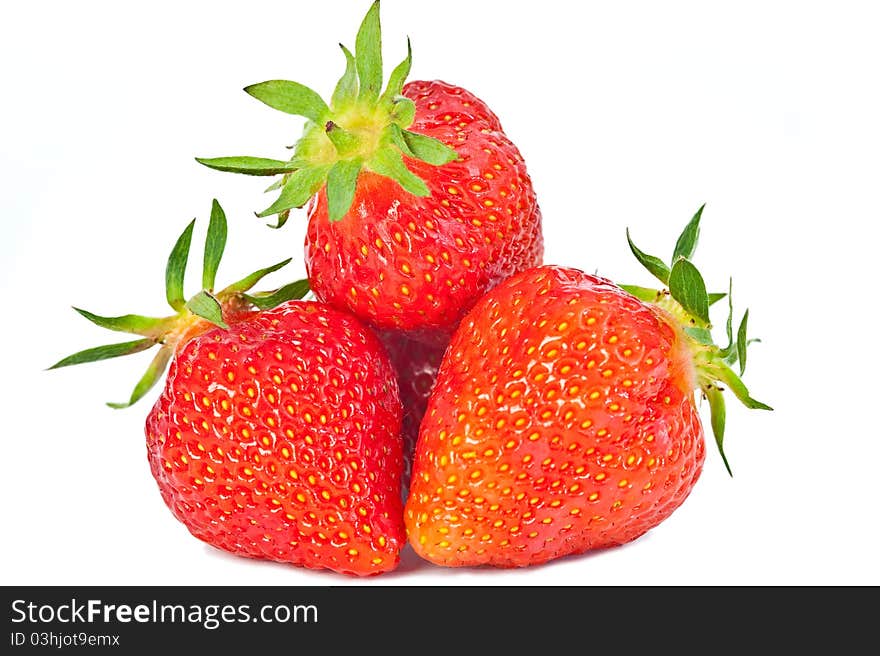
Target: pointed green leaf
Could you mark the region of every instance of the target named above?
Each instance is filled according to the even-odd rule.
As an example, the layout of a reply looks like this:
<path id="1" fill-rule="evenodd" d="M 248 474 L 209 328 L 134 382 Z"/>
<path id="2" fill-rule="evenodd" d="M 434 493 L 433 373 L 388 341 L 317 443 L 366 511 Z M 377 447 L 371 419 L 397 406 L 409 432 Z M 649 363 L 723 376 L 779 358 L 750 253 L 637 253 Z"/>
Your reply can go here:
<path id="1" fill-rule="evenodd" d="M 686 312 L 707 324 L 709 323 L 708 296 L 702 276 L 696 268 L 689 260 L 680 259 L 674 263 L 669 276 L 669 290 L 674 299 L 679 302 Z"/>
<path id="2" fill-rule="evenodd" d="M 179 312 L 184 308 L 185 304 L 183 285 L 195 220 L 192 220 L 178 239 L 173 248 L 166 265 L 166 297 L 169 304 L 173 309 Z"/>
<path id="3" fill-rule="evenodd" d="M 282 268 L 292 261 L 292 257 L 287 259 L 269 267 L 264 268 L 254 272 L 237 282 L 230 285 L 220 292 L 220 296 L 224 296 L 245 292 L 249 290 L 266 276 Z"/>
<path id="4" fill-rule="evenodd" d="M 415 157 L 415 154 L 411 150 L 404 136 L 403 131 L 397 123 L 392 123 L 387 126 L 386 131 L 385 138 L 400 149 L 403 154 L 409 157 Z"/>
<path id="5" fill-rule="evenodd" d="M 728 306 L 728 315 L 726 321 L 726 332 L 728 344 L 721 352 L 722 358 L 727 358 L 735 348 L 733 337 L 732 325 L 733 315 L 732 286 L 732 277 L 729 281 Z"/>
<path id="6" fill-rule="evenodd" d="M 411 69 L 412 55 L 410 39 L 407 37 L 407 56 L 392 72 L 385 90 L 381 97 L 380 102 L 384 104 L 391 104 L 395 98 L 402 93 L 402 89 Z"/>
<path id="7" fill-rule="evenodd" d="M 411 100 L 402 96 L 399 96 L 392 101 L 392 109 L 390 115 L 392 122 L 403 128 L 409 127 L 414 120 L 416 110 L 415 103 Z"/>
<path id="8" fill-rule="evenodd" d="M 673 263 L 682 258 L 691 260 L 697 245 L 699 237 L 699 224 L 705 204 L 699 208 L 699 209 L 683 230 L 676 243 L 672 259 Z"/>
<path id="9" fill-rule="evenodd" d="M 320 165 L 300 169 L 293 173 L 283 188 L 281 194 L 271 206 L 256 216 L 263 217 L 278 213 L 284 210 L 301 207 L 315 194 L 324 182 L 330 167 L 325 165 Z"/>
<path id="10" fill-rule="evenodd" d="M 270 80 L 248 86 L 244 90 L 250 95 L 273 108 L 286 113 L 304 117 L 320 125 L 328 119 L 330 111 L 323 99 L 314 91 L 300 83 L 284 80 Z"/>
<path id="11" fill-rule="evenodd" d="M 379 2 L 376 0 L 369 9 L 356 36 L 355 53 L 356 66 L 360 85 L 359 92 L 359 99 L 368 103 L 373 103 L 378 99 L 382 84 L 382 70 L 381 31 L 379 13 Z"/>
<path id="12" fill-rule="evenodd" d="M 628 227 L 626 233 L 628 243 L 632 252 L 638 261 L 653 275 L 665 285 L 669 285 L 669 278 L 670 272 L 669 268 L 663 261 L 656 257 L 646 254 L 635 246 L 630 236 Z"/>
<path id="13" fill-rule="evenodd" d="M 275 229 L 279 229 L 284 226 L 289 218 L 290 213 L 290 209 L 278 213 L 277 217 L 277 221 L 275 225 L 267 224 L 269 228 Z"/>
<path id="14" fill-rule="evenodd" d="M 224 322 L 222 314 L 222 307 L 215 297 L 206 291 L 202 290 L 190 299 L 186 304 L 186 308 L 195 315 L 200 317 L 224 329 L 228 329 L 228 325 Z"/>
<path id="15" fill-rule="evenodd" d="M 747 343 L 748 345 L 747 334 L 747 327 L 749 312 L 750 311 L 746 310 L 738 329 L 736 343 L 737 354 L 740 370 L 740 375 L 743 375 L 746 365 Z"/>
<path id="16" fill-rule="evenodd" d="M 699 343 L 705 345 L 713 345 L 714 343 L 711 333 L 708 329 L 700 327 L 691 326 L 683 328 L 685 332 Z"/>
<path id="17" fill-rule="evenodd" d="M 302 162 L 292 161 L 284 161 L 272 159 L 247 156 L 233 156 L 231 157 L 203 158 L 195 158 L 197 162 L 210 168 L 221 171 L 257 176 L 268 176 L 290 172 L 302 167 Z"/>
<path id="18" fill-rule="evenodd" d="M 660 294 L 658 290 L 649 288 L 631 285 L 619 285 L 622 289 L 639 299 L 646 302 L 652 302 L 657 301 Z"/>
<path id="19" fill-rule="evenodd" d="M 301 299 L 310 291 L 308 279 L 303 279 L 284 286 L 274 292 L 249 295 L 244 296 L 249 301 L 256 307 L 262 310 L 271 309 L 287 301 L 294 299 Z"/>
<path id="20" fill-rule="evenodd" d="M 349 210 L 354 198 L 358 176 L 363 164 L 361 159 L 356 158 L 349 160 L 340 160 L 330 169 L 327 179 L 327 195 L 329 220 L 333 222 L 341 220 Z"/>
<path id="21" fill-rule="evenodd" d="M 724 364 L 718 364 L 716 372 L 719 380 L 724 383 L 747 408 L 754 409 L 773 410 L 773 408 L 751 397 L 746 386 L 735 372 Z"/>
<path id="22" fill-rule="evenodd" d="M 157 338 L 170 329 L 172 318 L 156 318 L 130 314 L 114 317 L 103 317 L 79 308 L 72 308 L 86 319 L 99 326 L 110 330 L 135 334 L 150 337 Z"/>
<path id="23" fill-rule="evenodd" d="M 173 348 L 169 346 L 161 348 L 153 359 L 146 372 L 136 385 L 128 401 L 124 403 L 107 403 L 108 406 L 115 409 L 121 409 L 129 407 L 142 398 L 161 378 L 173 353 Z"/>
<path id="24" fill-rule="evenodd" d="M 276 180 L 265 189 L 264 188 L 264 193 L 266 193 L 277 190 L 282 188 L 286 182 L 289 176 L 283 175 Z"/>
<path id="25" fill-rule="evenodd" d="M 225 213 L 218 201 L 213 199 L 209 225 L 206 237 L 203 260 L 203 268 L 202 287 L 206 290 L 213 290 L 217 271 L 224 252 L 227 238 L 227 222 Z"/>
<path id="26" fill-rule="evenodd" d="M 156 344 L 156 340 L 150 338 L 146 338 L 132 341 L 100 346 L 80 351 L 64 358 L 53 365 L 49 369 L 56 369 L 77 364 L 88 363 L 123 356 L 143 351 L 150 348 Z"/>
<path id="27" fill-rule="evenodd" d="M 708 295 L 709 305 L 710 307 L 719 301 L 723 299 L 729 295 L 726 293 L 709 293 Z"/>
<path id="28" fill-rule="evenodd" d="M 355 59 L 351 52 L 342 44 L 339 44 L 346 58 L 346 69 L 336 86 L 331 99 L 331 104 L 335 111 L 345 107 L 356 101 L 358 90 L 358 83 Z"/>
<path id="29" fill-rule="evenodd" d="M 438 166 L 454 161 L 458 159 L 458 154 L 454 149 L 450 148 L 437 139 L 406 130 L 401 133 L 414 157 L 427 163 Z"/>
<path id="30" fill-rule="evenodd" d="M 367 164 L 368 168 L 379 174 L 394 180 L 406 191 L 420 197 L 430 196 L 430 192 L 425 182 L 409 170 L 405 165 L 399 150 L 390 146 L 379 148 Z"/>
<path id="31" fill-rule="evenodd" d="M 709 402 L 711 416 L 710 421 L 717 447 L 727 470 L 729 475 L 732 476 L 732 471 L 724 451 L 723 446 L 724 435 L 726 419 L 726 405 L 724 397 L 721 391 L 715 385 L 703 390 Z"/>

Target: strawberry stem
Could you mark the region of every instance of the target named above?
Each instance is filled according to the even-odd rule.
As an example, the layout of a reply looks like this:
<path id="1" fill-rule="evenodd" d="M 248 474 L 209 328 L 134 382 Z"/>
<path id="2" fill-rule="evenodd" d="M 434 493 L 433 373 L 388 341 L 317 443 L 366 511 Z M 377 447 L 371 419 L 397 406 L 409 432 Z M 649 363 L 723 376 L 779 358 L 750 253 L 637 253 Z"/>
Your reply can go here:
<path id="1" fill-rule="evenodd" d="M 329 219 L 334 222 L 346 217 L 351 207 L 357 180 L 361 171 L 368 170 L 396 181 L 405 191 L 418 196 L 427 196 L 429 191 L 424 181 L 410 170 L 403 157 L 420 160 L 437 167 L 457 159 L 457 153 L 438 140 L 406 130 L 415 117 L 415 104 L 400 94 L 412 65 L 411 43 L 407 38 L 407 56 L 390 74 L 386 88 L 382 92 L 383 70 L 379 4 L 376 0 L 366 14 L 357 33 L 354 54 L 340 44 L 346 60 L 345 72 L 337 83 L 329 105 L 315 92 L 299 83 L 285 80 L 272 80 L 245 87 L 247 93 L 274 109 L 306 119 L 303 135 L 296 144 L 291 162 L 287 165 L 280 160 L 251 157 L 196 158 L 201 164 L 217 170 L 252 175 L 283 175 L 277 187 L 281 189 L 279 198 L 256 216 L 278 215 L 277 227 L 283 226 L 291 210 L 302 207 L 319 189 L 326 188 Z"/>
<path id="2" fill-rule="evenodd" d="M 637 286 L 623 285 L 623 289 L 636 297 L 661 309 L 678 325 L 689 344 L 696 379 L 695 383 L 709 403 L 712 429 L 718 449 L 728 473 L 733 474 L 723 448 L 726 419 L 726 404 L 722 391 L 728 388 L 744 406 L 751 409 L 772 410 L 769 406 L 753 398 L 740 377 L 745 369 L 747 346 L 754 341 L 747 338 L 748 309 L 744 314 L 737 333 L 733 334 L 732 280 L 727 293 L 708 293 L 702 276 L 691 260 L 698 241 L 704 204 L 687 224 L 676 242 L 671 263 L 667 265 L 658 257 L 644 253 L 633 242 L 627 229 L 627 239 L 631 250 L 639 262 L 666 286 L 660 290 Z M 728 315 L 726 326 L 728 345 L 724 348 L 717 346 L 712 338 L 709 307 L 724 297 L 728 298 Z M 738 362 L 740 366 L 738 375 L 731 367 Z"/>
<path id="3" fill-rule="evenodd" d="M 183 285 L 195 220 L 189 223 L 174 245 L 166 265 L 166 297 L 175 314 L 165 317 L 149 317 L 133 314 L 110 317 L 101 316 L 79 308 L 73 309 L 90 322 L 106 329 L 140 335 L 142 339 L 85 349 L 64 358 L 48 368 L 52 369 L 113 358 L 140 352 L 159 345 L 159 349 L 146 371 L 135 386 L 127 403 L 107 403 L 112 408 L 127 408 L 142 398 L 162 377 L 169 361 L 179 346 L 197 332 L 201 332 L 211 325 L 228 330 L 230 320 L 256 310 L 269 309 L 289 300 L 304 297 L 309 290 L 308 280 L 300 280 L 272 291 L 248 293 L 264 277 L 288 264 L 291 260 L 287 259 L 275 265 L 261 269 L 215 293 L 213 291 L 217 271 L 225 249 L 227 234 L 227 222 L 225 212 L 215 199 L 205 241 L 202 278 L 203 289 L 185 301 Z"/>

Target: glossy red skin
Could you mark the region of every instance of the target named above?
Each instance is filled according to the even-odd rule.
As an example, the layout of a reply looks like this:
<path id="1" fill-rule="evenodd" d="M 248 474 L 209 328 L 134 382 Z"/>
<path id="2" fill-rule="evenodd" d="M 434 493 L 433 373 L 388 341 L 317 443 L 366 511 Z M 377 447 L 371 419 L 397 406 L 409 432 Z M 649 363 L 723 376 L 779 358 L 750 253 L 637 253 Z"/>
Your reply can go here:
<path id="1" fill-rule="evenodd" d="M 405 334 L 394 331 L 385 331 L 378 334 L 389 355 L 396 372 L 403 410 L 402 435 L 404 454 L 404 466 L 403 489 L 405 497 L 408 489 L 414 453 L 419 430 L 446 346 L 446 344 L 429 344 L 408 338 Z"/>
<path id="2" fill-rule="evenodd" d="M 315 297 L 338 308 L 349 311 L 376 328 L 411 331 L 413 337 L 439 343 L 447 339 L 462 316 L 487 290 L 512 274 L 541 263 L 543 255 L 541 216 L 530 178 L 518 149 L 503 133 L 497 118 L 478 98 L 460 88 L 436 81 L 408 83 L 403 91 L 416 105 L 415 121 L 409 129 L 436 138 L 456 149 L 461 159 L 439 167 L 408 159 L 408 167 L 425 181 L 432 195 L 421 198 L 404 191 L 396 182 L 367 171 L 360 174 L 351 211 L 340 222 L 329 222 L 325 191 L 319 192 L 309 207 L 309 222 L 305 244 L 305 264 Z"/>
<path id="3" fill-rule="evenodd" d="M 230 330 L 210 329 L 184 344 L 171 363 L 164 390 L 146 420 L 148 461 L 165 503 L 194 536 L 216 547 L 238 555 L 357 575 L 375 575 L 395 568 L 404 539 L 400 483 L 403 465 L 400 437 L 401 405 L 390 361 L 374 334 L 352 317 L 315 302 L 292 301 L 233 325 Z"/>
<path id="4" fill-rule="evenodd" d="M 611 283 L 574 269 L 546 266 L 526 271 L 498 285 L 465 316 L 443 359 L 420 432 L 405 517 L 410 543 L 423 558 L 441 565 L 517 567 L 547 562 L 558 557 L 631 542 L 666 519 L 688 497 L 702 470 L 705 454 L 703 430 L 695 407 L 691 356 L 680 332 L 663 311 L 639 301 Z"/>

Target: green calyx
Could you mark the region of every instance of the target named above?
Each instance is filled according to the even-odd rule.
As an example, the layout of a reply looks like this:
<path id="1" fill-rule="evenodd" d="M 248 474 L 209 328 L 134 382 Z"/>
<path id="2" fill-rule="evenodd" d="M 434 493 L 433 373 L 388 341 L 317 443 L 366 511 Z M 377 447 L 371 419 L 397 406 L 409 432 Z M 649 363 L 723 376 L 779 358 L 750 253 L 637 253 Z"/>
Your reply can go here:
<path id="1" fill-rule="evenodd" d="M 621 288 L 640 299 L 664 310 L 676 320 L 689 342 L 697 384 L 710 406 L 711 424 L 716 443 L 727 471 L 732 475 L 731 469 L 723 448 L 726 414 L 723 390 L 728 389 L 749 409 L 773 410 L 769 406 L 753 398 L 741 378 L 745 370 L 747 346 L 758 340 L 747 338 L 748 310 L 744 313 L 735 334 L 733 327 L 732 279 L 727 293 L 708 293 L 702 276 L 691 260 L 697 245 L 704 204 L 696 213 L 684 228 L 676 243 L 670 265 L 657 257 L 644 253 L 633 242 L 627 229 L 627 239 L 631 250 L 640 263 L 664 285 L 661 289 L 622 285 Z M 728 299 L 728 314 L 726 322 L 727 345 L 723 348 L 714 343 L 709 313 L 710 307 L 725 297 Z"/>
<path id="2" fill-rule="evenodd" d="M 417 196 L 429 196 L 428 186 L 406 166 L 405 157 L 440 166 L 458 158 L 456 152 L 437 140 L 408 130 L 415 116 L 415 104 L 401 94 L 411 67 L 411 48 L 408 40 L 406 58 L 391 72 L 386 88 L 382 91 L 383 76 L 379 4 L 376 0 L 367 13 L 357 34 L 354 55 L 340 43 L 346 62 L 345 72 L 338 82 L 328 105 L 314 90 L 295 82 L 284 80 L 271 80 L 245 87 L 246 92 L 274 109 L 306 118 L 306 125 L 289 161 L 244 156 L 195 159 L 203 165 L 222 171 L 261 176 L 282 176 L 267 191 L 280 189 L 279 198 L 257 216 L 278 215 L 277 228 L 285 223 L 292 209 L 302 207 L 321 187 L 326 187 L 330 221 L 339 221 L 348 213 L 353 201 L 360 171 L 367 170 L 395 180 L 404 190 Z"/>
<path id="3" fill-rule="evenodd" d="M 113 408 L 129 407 L 142 398 L 161 378 L 177 347 L 205 322 L 227 330 L 229 317 L 254 309 L 262 310 L 274 307 L 288 300 L 302 298 L 309 291 L 308 280 L 300 280 L 268 292 L 250 293 L 251 289 L 266 276 L 289 263 L 289 259 L 259 270 L 219 291 L 215 291 L 215 279 L 227 241 L 227 222 L 225 213 L 218 202 L 214 199 L 205 241 L 202 275 L 202 289 L 187 299 L 184 294 L 184 281 L 195 222 L 191 221 L 177 240 L 167 260 L 165 276 L 166 299 L 175 314 L 163 317 L 150 317 L 133 314 L 111 317 L 100 316 L 79 308 L 74 308 L 78 313 L 93 323 L 106 329 L 138 335 L 140 339 L 95 347 L 75 353 L 60 360 L 48 369 L 54 369 L 137 353 L 159 345 L 158 351 L 126 402 L 106 404 Z"/>

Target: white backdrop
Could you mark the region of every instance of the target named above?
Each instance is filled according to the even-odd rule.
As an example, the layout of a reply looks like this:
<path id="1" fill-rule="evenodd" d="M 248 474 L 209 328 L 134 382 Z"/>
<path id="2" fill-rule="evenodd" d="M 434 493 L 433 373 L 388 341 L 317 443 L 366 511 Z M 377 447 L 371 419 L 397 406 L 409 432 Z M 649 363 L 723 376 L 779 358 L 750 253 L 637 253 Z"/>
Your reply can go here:
<path id="1" fill-rule="evenodd" d="M 625 226 L 646 251 L 667 254 L 685 221 L 707 202 L 696 260 L 711 286 L 723 290 L 732 273 L 737 308 L 750 307 L 750 331 L 764 340 L 751 351 L 746 380 L 755 396 L 777 408 L 773 414 L 748 411 L 730 402 L 726 448 L 735 476 L 729 479 L 711 441 L 703 477 L 685 504 L 662 525 L 625 547 L 518 571 L 446 570 L 423 563 L 408 550 L 397 572 L 365 581 L 228 556 L 192 538 L 163 505 L 147 467 L 142 424 L 158 390 L 130 410 L 112 411 L 103 402 L 125 400 L 149 355 L 50 372 L 43 370 L 61 356 L 114 337 L 76 316 L 71 304 L 103 314 L 164 312 L 163 262 L 180 229 L 195 216 L 199 244 L 213 197 L 220 199 L 230 219 L 230 243 L 219 281 L 294 255 L 296 261 L 278 283 L 302 273 L 303 219 L 294 215 L 284 230 L 272 233 L 252 214 L 270 199 L 259 195 L 266 181 L 213 172 L 195 163 L 192 157 L 243 154 L 283 157 L 302 124 L 246 96 L 242 86 L 271 78 L 296 79 L 328 95 L 344 66 L 337 41 L 351 45 L 368 1 L 313 2 L 16 3 L 5 8 L 0 34 L 3 98 L 0 108 L 0 282 L 3 300 L 1 380 L 4 518 L 0 579 L 5 584 L 478 584 L 735 584 L 880 584 L 878 509 L 877 312 L 873 295 L 880 199 L 879 18 L 874 3 L 742 2 L 506 2 L 382 0 L 386 65 L 403 58 L 407 34 L 413 40 L 413 80 L 438 78 L 463 85 L 487 101 L 525 157 L 545 216 L 546 262 L 575 266 L 638 285 L 651 282 L 627 251 Z"/>

